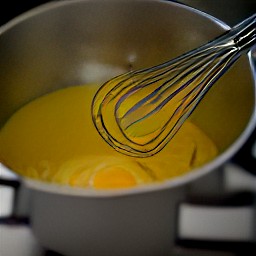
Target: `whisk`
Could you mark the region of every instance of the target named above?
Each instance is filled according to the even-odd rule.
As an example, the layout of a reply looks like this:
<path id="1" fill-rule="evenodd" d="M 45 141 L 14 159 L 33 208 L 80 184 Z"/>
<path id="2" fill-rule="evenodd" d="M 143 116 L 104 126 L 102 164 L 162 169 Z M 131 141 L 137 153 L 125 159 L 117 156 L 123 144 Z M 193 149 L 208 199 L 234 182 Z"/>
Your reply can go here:
<path id="1" fill-rule="evenodd" d="M 129 72 L 116 77 L 107 82 L 99 89 L 94 98 L 92 104 L 92 117 L 96 128 L 102 137 L 114 148 L 118 151 L 127 155 L 138 157 L 146 157 L 151 156 L 159 152 L 173 137 L 185 121 L 190 115 L 211 87 L 242 54 L 247 52 L 255 43 L 255 25 L 256 13 L 217 38 L 198 48 L 188 52 L 174 59 L 156 66 L 145 69 Z"/>

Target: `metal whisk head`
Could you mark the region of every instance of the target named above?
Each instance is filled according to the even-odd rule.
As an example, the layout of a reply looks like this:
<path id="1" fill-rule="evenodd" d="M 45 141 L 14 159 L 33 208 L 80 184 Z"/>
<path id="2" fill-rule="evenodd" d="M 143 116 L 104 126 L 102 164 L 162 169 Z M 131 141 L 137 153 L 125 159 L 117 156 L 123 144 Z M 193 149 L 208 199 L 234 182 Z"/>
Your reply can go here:
<path id="1" fill-rule="evenodd" d="M 130 156 L 143 157 L 147 157 L 155 154 L 161 150 L 171 139 L 214 83 L 237 59 L 241 54 L 247 51 L 254 45 L 256 40 L 255 33 L 255 22 L 256 14 L 239 24 L 226 33 L 214 40 L 198 48 L 168 62 L 146 69 L 130 72 L 116 77 L 105 83 L 95 95 L 92 105 L 92 115 L 95 126 L 102 137 L 113 147 L 118 151 Z"/>

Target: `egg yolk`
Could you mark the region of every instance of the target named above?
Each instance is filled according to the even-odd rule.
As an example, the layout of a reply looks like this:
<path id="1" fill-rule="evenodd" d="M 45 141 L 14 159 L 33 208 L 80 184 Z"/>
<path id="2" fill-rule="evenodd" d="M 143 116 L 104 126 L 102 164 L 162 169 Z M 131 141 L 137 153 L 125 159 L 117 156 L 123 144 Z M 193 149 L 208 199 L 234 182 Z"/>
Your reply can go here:
<path id="1" fill-rule="evenodd" d="M 136 180 L 134 176 L 129 172 L 120 167 L 114 167 L 110 168 L 107 168 L 97 172 L 93 180 L 93 187 L 99 189 L 120 188 L 125 188 L 132 187 L 136 185 Z"/>

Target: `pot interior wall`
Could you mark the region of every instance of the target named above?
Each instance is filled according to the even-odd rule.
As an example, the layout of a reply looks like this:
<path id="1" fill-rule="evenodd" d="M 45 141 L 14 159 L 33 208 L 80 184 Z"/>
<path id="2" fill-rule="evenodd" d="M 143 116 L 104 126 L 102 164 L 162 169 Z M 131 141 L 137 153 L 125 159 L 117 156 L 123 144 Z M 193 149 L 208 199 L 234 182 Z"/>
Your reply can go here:
<path id="1" fill-rule="evenodd" d="M 178 7 L 171 2 L 155 1 L 71 1 L 52 4 L 54 8 L 48 8 L 47 4 L 41 11 L 34 11 L 27 15 L 26 19 L 14 21 L 12 25 L 3 29 L 0 39 L 0 91 L 0 127 L 9 118 L 11 114 L 24 104 L 37 97 L 60 88 L 87 83 L 101 83 L 115 75 L 133 69 L 148 67 L 163 62 L 204 43 L 223 32 L 226 29 L 214 20 L 183 7 Z M 221 150 L 228 148 L 245 128 L 251 116 L 254 105 L 254 95 L 253 82 L 247 58 L 242 58 L 211 90 L 191 118 L 212 138 Z"/>

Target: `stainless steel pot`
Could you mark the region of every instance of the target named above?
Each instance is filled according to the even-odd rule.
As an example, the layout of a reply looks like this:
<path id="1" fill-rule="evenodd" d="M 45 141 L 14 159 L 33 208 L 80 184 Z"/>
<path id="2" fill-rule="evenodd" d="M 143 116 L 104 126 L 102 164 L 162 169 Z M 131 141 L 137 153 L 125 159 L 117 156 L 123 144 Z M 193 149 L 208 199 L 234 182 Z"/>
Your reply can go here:
<path id="1" fill-rule="evenodd" d="M 100 83 L 120 72 L 150 66 L 168 60 L 209 40 L 228 29 L 227 25 L 206 14 L 175 2 L 167 1 L 139 0 L 135 1 L 95 0 L 79 1 L 75 0 L 54 2 L 41 6 L 18 17 L 0 28 L 0 126 L 20 107 L 27 102 L 41 95 L 61 88 L 89 82 Z M 107 255 L 116 256 L 171 255 L 175 226 L 175 205 L 186 196 L 186 185 L 218 168 L 232 156 L 243 144 L 254 127 L 255 119 L 255 93 L 254 80 L 248 59 L 245 55 L 235 65 L 218 83 L 210 92 L 191 118 L 211 137 L 219 148 L 220 154 L 214 160 L 186 175 L 160 184 L 154 184 L 127 190 L 97 191 L 67 187 L 24 179 L 25 184 L 33 191 L 32 208 L 32 229 L 39 242 L 47 248 L 72 256 L 90 255 L 95 256 Z"/>

